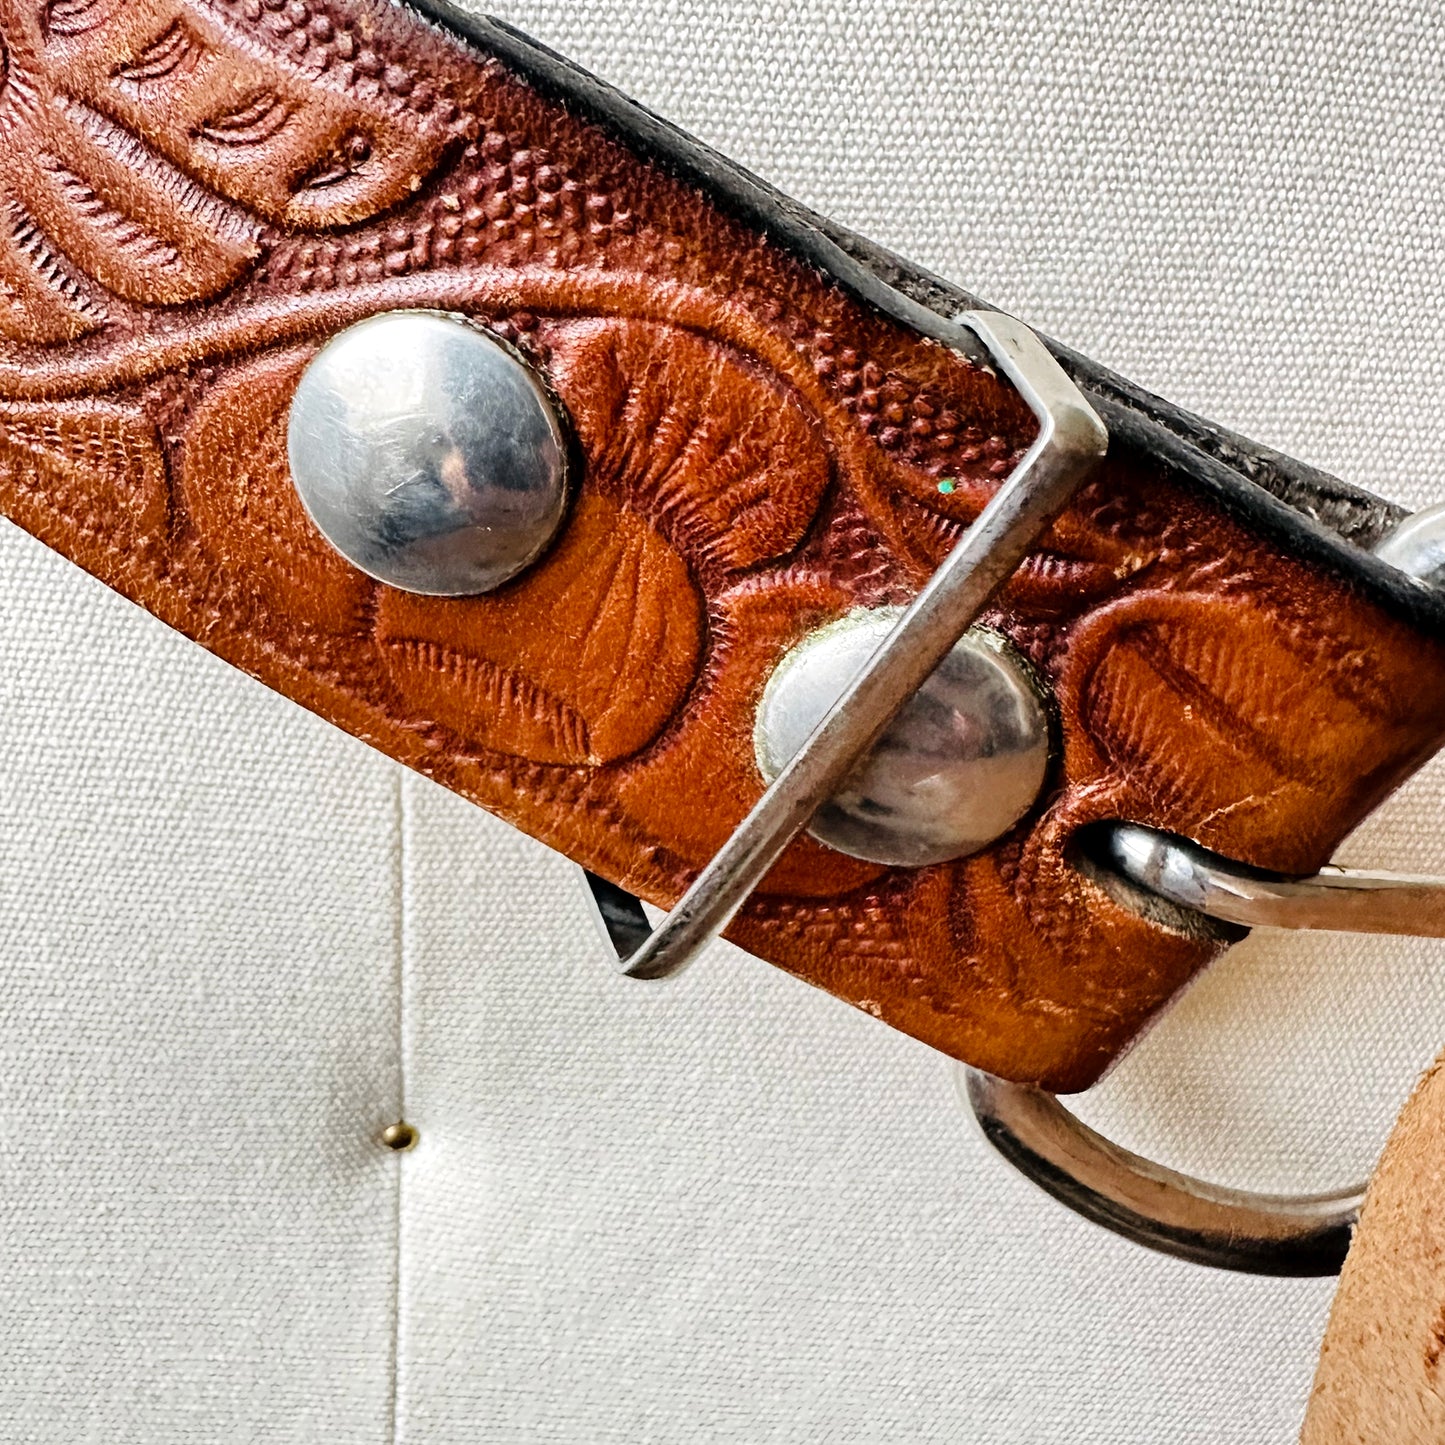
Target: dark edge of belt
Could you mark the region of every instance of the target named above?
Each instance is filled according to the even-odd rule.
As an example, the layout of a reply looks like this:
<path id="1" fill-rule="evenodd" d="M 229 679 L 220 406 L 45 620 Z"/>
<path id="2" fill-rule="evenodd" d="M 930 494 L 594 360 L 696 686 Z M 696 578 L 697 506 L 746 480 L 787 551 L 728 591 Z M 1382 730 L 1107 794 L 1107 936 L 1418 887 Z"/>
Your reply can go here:
<path id="1" fill-rule="evenodd" d="M 1407 515 L 1406 509 L 1219 427 L 1165 401 L 1048 338 L 1043 338 L 1095 407 L 1111 433 L 1111 452 L 1129 451 L 1185 477 L 1225 510 L 1293 555 L 1325 566 L 1359 594 L 1422 631 L 1445 638 L 1445 595 L 1418 584 L 1365 550 Z M 854 298 L 924 335 L 956 347 L 959 338 L 945 323 L 959 311 L 988 304 L 812 211 L 570 61 L 502 21 L 464 11 L 450 0 L 400 0 L 424 19 L 490 55 L 536 89 L 615 136 L 632 151 L 704 192 L 732 214 L 837 283 Z"/>

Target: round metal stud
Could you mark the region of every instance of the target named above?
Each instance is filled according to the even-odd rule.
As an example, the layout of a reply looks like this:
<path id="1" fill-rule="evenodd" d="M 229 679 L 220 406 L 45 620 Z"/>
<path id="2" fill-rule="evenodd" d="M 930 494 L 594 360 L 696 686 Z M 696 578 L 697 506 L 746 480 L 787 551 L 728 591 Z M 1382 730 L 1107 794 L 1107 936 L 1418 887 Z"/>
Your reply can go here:
<path id="1" fill-rule="evenodd" d="M 385 1148 L 397 1153 L 410 1152 L 416 1148 L 420 1141 L 419 1132 L 414 1125 L 404 1120 L 400 1120 L 384 1128 L 379 1139 Z"/>
<path id="2" fill-rule="evenodd" d="M 852 856 L 889 865 L 920 866 L 976 853 L 1012 828 L 1037 800 L 1049 766 L 1050 722 L 1031 668 L 1006 640 L 984 629 L 973 629 L 961 640 L 899 714 L 843 788 L 817 811 L 808 830 L 817 840 Z M 759 768 L 771 783 L 898 621 L 898 608 L 856 612 L 809 635 L 783 658 L 766 688 L 756 719 L 754 741 Z"/>
<path id="3" fill-rule="evenodd" d="M 519 574 L 547 547 L 561 523 L 567 503 L 567 446 L 555 405 L 534 370 L 514 349 L 457 316 L 404 310 L 373 317 L 335 336 L 310 363 L 294 395 L 289 418 L 288 452 L 292 476 L 305 509 L 332 546 L 363 572 L 399 589 L 438 597 L 486 593 Z"/>
<path id="4" fill-rule="evenodd" d="M 1430 587 L 1445 588 L 1445 503 L 1428 508 L 1409 517 L 1377 544 L 1374 550 L 1379 557 Z"/>

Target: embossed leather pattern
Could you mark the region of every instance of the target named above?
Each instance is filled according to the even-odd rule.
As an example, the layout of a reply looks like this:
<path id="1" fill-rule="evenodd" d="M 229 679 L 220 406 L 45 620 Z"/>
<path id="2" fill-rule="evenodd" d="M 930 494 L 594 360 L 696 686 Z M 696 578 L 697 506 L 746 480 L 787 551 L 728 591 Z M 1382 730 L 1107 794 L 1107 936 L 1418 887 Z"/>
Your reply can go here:
<path id="1" fill-rule="evenodd" d="M 671 903 L 763 791 L 750 744 L 755 701 L 779 655 L 806 631 L 852 608 L 906 602 L 1031 442 L 1034 421 L 1011 389 L 987 370 L 867 309 L 802 262 L 475 49 L 381 0 L 0 0 L 0 509 L 90 572 L 281 692 L 654 902 Z M 912 871 L 883 869 L 799 840 L 730 932 L 744 946 L 935 1046 L 1002 1075 L 1063 1089 L 1087 1086 L 1223 940 L 1138 917 L 1066 861 L 1079 827 L 1116 816 L 1166 828 L 1258 866 L 1309 871 L 1445 734 L 1445 650 L 1315 565 L 1291 558 L 1165 468 L 1116 457 L 1052 530 L 989 615 L 1052 682 L 1062 745 L 1046 798 L 1014 833 L 975 859 Z M 362 317 L 397 306 L 462 311 L 517 344 L 542 367 L 569 415 L 583 479 L 561 538 L 534 570 L 488 598 L 436 601 L 390 591 L 349 567 L 319 538 L 293 495 L 285 458 L 286 407 L 303 366 L 329 336 Z"/>

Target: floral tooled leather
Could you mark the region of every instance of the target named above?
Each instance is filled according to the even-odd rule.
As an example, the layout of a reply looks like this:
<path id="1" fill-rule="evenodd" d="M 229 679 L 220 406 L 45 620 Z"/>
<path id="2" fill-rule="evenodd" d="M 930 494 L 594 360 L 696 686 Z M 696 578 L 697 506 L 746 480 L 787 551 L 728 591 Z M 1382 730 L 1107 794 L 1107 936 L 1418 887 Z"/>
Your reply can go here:
<path id="1" fill-rule="evenodd" d="M 862 307 L 815 272 L 478 52 L 381 0 L 0 0 L 0 509 L 91 572 L 261 680 L 650 900 L 671 903 L 763 791 L 750 741 L 757 698 L 779 656 L 805 632 L 850 610 L 911 597 L 1034 438 L 1033 417 L 992 372 Z M 941 1049 L 1008 1077 L 1066 1089 L 1086 1086 L 1221 944 L 1218 938 L 1142 917 L 1111 899 L 1067 860 L 1079 828 L 1115 816 L 1169 829 L 1258 866 L 1311 870 L 1445 732 L 1445 654 L 1330 575 L 1280 552 L 1164 469 L 1111 459 L 1012 580 L 988 618 L 1029 656 L 1055 693 L 1062 748 L 1045 798 L 1018 828 L 981 856 L 923 870 L 886 870 L 799 839 L 731 930 L 746 947 Z M 286 408 L 305 363 L 330 336 L 362 317 L 401 306 L 462 312 L 520 347 L 541 368 L 566 410 L 580 461 L 580 487 L 560 539 L 531 571 L 487 598 L 403 596 L 355 572 L 318 537 L 292 491 L 285 458 Z"/>

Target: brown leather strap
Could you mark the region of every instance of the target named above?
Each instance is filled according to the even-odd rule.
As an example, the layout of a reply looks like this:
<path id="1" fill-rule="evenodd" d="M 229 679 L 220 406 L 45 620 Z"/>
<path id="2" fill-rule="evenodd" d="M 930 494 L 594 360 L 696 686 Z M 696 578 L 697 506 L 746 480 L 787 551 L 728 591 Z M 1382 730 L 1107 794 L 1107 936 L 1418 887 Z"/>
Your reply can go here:
<path id="1" fill-rule="evenodd" d="M 1438 1445 L 1445 1440 L 1445 1203 L 1445 1060 L 1442 1056 L 1427 1073 L 1402 1114 L 1368 1192 L 1331 1314 L 1302 1438 L 1304 1445 Z"/>
<path id="2" fill-rule="evenodd" d="M 780 654 L 809 629 L 854 607 L 898 603 L 912 595 L 1033 438 L 1030 413 L 996 376 L 874 307 L 701 191 L 488 55 L 380 0 L 0 0 L 0 510 L 91 572 L 267 684 L 647 898 L 670 904 L 762 792 L 749 737 L 758 694 Z M 743 945 L 937 1047 L 1005 1076 L 1064 1089 L 1086 1086 L 1224 940 L 1143 918 L 1112 901 L 1067 861 L 1078 828 L 1111 817 L 1167 828 L 1258 866 L 1310 871 L 1445 733 L 1445 650 L 1366 576 L 1343 577 L 1333 541 L 1223 466 L 1221 437 L 1140 448 L 1121 383 L 1109 395 L 1120 437 L 1111 461 L 1018 575 L 991 616 L 1052 683 L 1064 743 L 1048 797 L 1014 833 L 979 857 L 911 872 L 868 865 L 800 840 L 730 933 Z M 545 561 L 500 593 L 466 601 L 415 598 L 372 583 L 333 554 L 310 526 L 290 487 L 283 446 L 287 403 L 301 370 L 326 337 L 363 316 L 404 305 L 465 312 L 511 339 L 543 366 L 573 423 L 584 476 L 567 529 Z M 1182 446 L 1198 463 L 1186 478 L 1170 460 Z"/>

